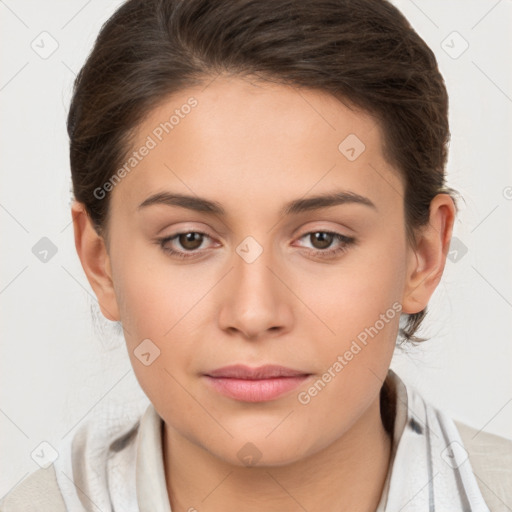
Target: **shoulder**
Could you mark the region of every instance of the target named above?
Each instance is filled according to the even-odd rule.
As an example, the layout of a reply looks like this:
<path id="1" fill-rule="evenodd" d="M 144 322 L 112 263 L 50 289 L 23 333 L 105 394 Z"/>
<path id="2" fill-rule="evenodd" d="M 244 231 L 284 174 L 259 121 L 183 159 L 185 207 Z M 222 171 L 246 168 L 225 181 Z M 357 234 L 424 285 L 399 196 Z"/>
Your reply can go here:
<path id="1" fill-rule="evenodd" d="M 46 468 L 42 468 L 37 470 L 30 474 L 24 479 L 19 484 L 0 500 L 0 512 L 66 512 L 64 501 L 57 482 L 54 465 L 53 464 Z"/>
<path id="2" fill-rule="evenodd" d="M 81 509 L 80 504 L 85 508 L 83 488 L 93 492 L 97 509 L 108 510 L 112 509 L 111 496 L 111 489 L 121 486 L 126 495 L 122 498 L 131 499 L 135 496 L 136 490 L 134 483 L 135 474 L 133 470 L 136 465 L 141 419 L 145 417 L 150 429 L 152 417 L 159 418 L 146 398 L 142 401 L 119 405 L 111 404 L 104 410 L 99 410 L 78 428 L 74 434 L 58 446 L 59 455 L 55 461 L 46 468 L 37 469 L 28 475 L 4 496 L 0 498 L 0 512 L 64 512 Z M 155 419 L 153 423 L 158 424 Z"/>
<path id="3" fill-rule="evenodd" d="M 478 485 L 487 504 L 492 512 L 499 511 L 512 510 L 512 440 L 493 434 L 479 430 L 459 421 L 454 420 L 464 445 Z"/>

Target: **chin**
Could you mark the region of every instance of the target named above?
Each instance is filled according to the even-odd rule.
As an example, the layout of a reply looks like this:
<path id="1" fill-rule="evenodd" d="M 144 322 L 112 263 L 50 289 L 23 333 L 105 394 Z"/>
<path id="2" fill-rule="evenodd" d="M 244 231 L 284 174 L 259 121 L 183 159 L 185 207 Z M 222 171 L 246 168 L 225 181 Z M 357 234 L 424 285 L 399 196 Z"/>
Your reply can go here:
<path id="1" fill-rule="evenodd" d="M 299 439 L 290 440 L 277 437 L 274 440 L 266 439 L 264 434 L 257 438 L 251 440 L 246 436 L 240 436 L 228 446 L 222 448 L 226 448 L 220 452 L 217 445 L 215 450 L 208 450 L 214 455 L 231 465 L 242 467 L 259 467 L 257 468 L 287 466 L 307 457 L 310 451 L 306 451 L 303 442 Z"/>

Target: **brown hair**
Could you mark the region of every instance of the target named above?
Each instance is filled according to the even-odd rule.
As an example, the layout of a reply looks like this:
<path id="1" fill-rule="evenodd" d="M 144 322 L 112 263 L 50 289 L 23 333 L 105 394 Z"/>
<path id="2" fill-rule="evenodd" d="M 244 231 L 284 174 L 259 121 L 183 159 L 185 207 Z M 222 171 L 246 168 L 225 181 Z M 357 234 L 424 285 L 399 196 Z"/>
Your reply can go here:
<path id="1" fill-rule="evenodd" d="M 93 191 L 108 181 L 128 153 L 133 134 L 146 115 L 172 93 L 207 82 L 219 74 L 250 75 L 274 82 L 324 91 L 374 116 L 382 127 L 385 157 L 399 171 L 404 183 L 404 202 L 407 237 L 410 243 L 415 244 L 415 229 L 428 223 L 430 202 L 438 192 L 452 194 L 454 190 L 445 186 L 445 168 L 449 137 L 447 92 L 433 53 L 395 6 L 383 0 L 127 0 L 103 25 L 92 50 L 76 79 L 67 122 L 74 199 L 83 203 L 97 232 L 106 238 L 109 212 L 109 195 L 99 199 Z M 406 325 L 398 331 L 406 341 L 419 342 L 427 339 L 414 336 L 427 312 L 427 308 L 407 317 Z"/>

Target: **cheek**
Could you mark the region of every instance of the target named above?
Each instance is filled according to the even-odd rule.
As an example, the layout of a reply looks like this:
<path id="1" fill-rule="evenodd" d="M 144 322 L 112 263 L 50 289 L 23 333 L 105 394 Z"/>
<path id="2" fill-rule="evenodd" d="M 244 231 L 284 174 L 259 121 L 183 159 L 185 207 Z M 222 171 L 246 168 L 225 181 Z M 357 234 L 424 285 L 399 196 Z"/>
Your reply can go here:
<path id="1" fill-rule="evenodd" d="M 400 300 L 400 271 L 392 257 L 393 249 L 382 259 L 377 255 L 361 258 L 358 264 L 339 272 L 339 276 L 327 281 L 322 293 L 307 296 L 312 307 L 325 324 L 320 323 L 316 318 L 307 319 L 302 327 L 310 333 L 310 338 L 315 340 L 315 355 L 318 359 L 319 376 L 307 387 L 302 388 L 297 396 L 297 404 L 303 411 L 303 417 L 321 429 L 326 439 L 341 435 L 370 405 L 377 397 L 390 365 L 395 347 L 399 324 L 401 307 Z M 315 418 L 330 418 L 320 425 Z M 396 257 L 404 257 L 397 252 Z M 309 287 L 304 283 L 304 291 Z"/>
<path id="2" fill-rule="evenodd" d="M 303 390 L 301 405 L 322 411 L 329 410 L 339 421 L 329 423 L 333 428 L 347 420 L 347 410 L 357 418 L 357 411 L 363 411 L 378 392 L 389 368 L 397 337 L 401 310 L 401 292 L 404 280 L 405 245 L 399 234 L 384 233 L 362 245 L 333 271 L 332 267 L 322 279 L 305 278 L 301 279 L 301 289 L 298 293 L 315 313 L 318 318 L 308 315 L 302 327 L 316 343 L 316 352 L 321 368 L 321 375 L 317 383 Z M 337 403 L 344 405 L 339 407 L 332 406 Z"/>
<path id="3" fill-rule="evenodd" d="M 141 337 L 163 340 L 183 320 L 189 321 L 195 315 L 194 305 L 198 303 L 209 285 L 208 275 L 204 272 L 191 271 L 189 267 L 177 264 L 170 259 L 156 246 L 144 240 L 131 247 L 129 254 L 119 254 L 115 272 L 116 296 L 121 312 L 121 319 L 128 333 L 127 341 L 134 343 Z"/>
<path id="4" fill-rule="evenodd" d="M 116 292 L 127 348 L 135 373 L 142 387 L 151 398 L 176 385 L 171 376 L 175 377 L 179 382 L 183 382 L 186 375 L 197 372 L 198 341 L 204 339 L 205 323 L 212 313 L 207 311 L 213 299 L 208 297 L 209 290 L 213 288 L 217 279 L 210 269 L 203 268 L 193 271 L 187 266 L 179 265 L 168 260 L 166 256 L 158 254 L 159 248 L 145 247 L 141 244 L 140 248 L 132 247 L 129 255 L 122 256 L 118 262 L 115 275 Z M 144 362 L 153 361 L 147 367 Z"/>
<path id="5" fill-rule="evenodd" d="M 123 264 L 125 268 L 116 291 L 121 300 L 121 317 L 127 349 L 135 375 L 141 387 L 160 413 L 166 407 L 166 417 L 180 417 L 180 411 L 190 408 L 190 398 L 179 383 L 186 384 L 189 374 L 193 373 L 194 351 L 191 335 L 191 322 L 194 322 L 194 315 L 198 313 L 199 305 L 194 309 L 201 288 L 192 287 L 186 294 L 178 292 L 180 281 L 179 273 L 169 271 L 169 275 L 160 269 L 146 267 L 138 262 L 133 262 L 135 271 L 129 271 L 132 262 L 127 258 Z M 201 411 L 196 411 L 199 416 Z"/>
<path id="6" fill-rule="evenodd" d="M 377 322 L 380 338 L 393 337 L 395 328 L 399 321 L 402 295 L 405 279 L 405 268 L 406 256 L 404 239 L 399 235 L 391 230 L 364 241 L 358 246 L 354 246 L 336 265 L 324 267 L 322 271 L 311 274 L 303 272 L 297 282 L 297 295 L 301 297 L 308 306 L 312 314 L 307 314 L 308 322 L 315 325 L 322 339 L 329 340 L 328 346 L 336 345 L 339 349 Z M 380 320 L 383 314 L 386 318 L 384 324 Z"/>

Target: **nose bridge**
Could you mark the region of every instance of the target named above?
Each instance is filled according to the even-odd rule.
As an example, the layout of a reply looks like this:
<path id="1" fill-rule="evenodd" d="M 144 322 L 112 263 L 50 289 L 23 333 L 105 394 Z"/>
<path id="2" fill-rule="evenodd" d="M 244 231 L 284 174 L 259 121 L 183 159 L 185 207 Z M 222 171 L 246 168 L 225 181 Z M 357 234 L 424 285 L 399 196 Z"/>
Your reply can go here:
<path id="1" fill-rule="evenodd" d="M 259 243 L 255 237 L 248 236 L 236 247 L 233 262 L 234 267 L 229 282 L 229 290 L 222 308 L 220 320 L 223 328 L 236 328 L 247 336 L 254 337 L 270 329 L 285 326 L 291 320 L 290 309 L 282 289 L 283 285 L 275 275 L 279 266 L 276 264 L 269 237 L 265 238 L 265 245 Z"/>
<path id="2" fill-rule="evenodd" d="M 235 259 L 235 286 L 243 294 L 255 295 L 268 294 L 273 297 L 272 289 L 273 285 L 272 280 L 273 275 L 269 268 L 272 268 L 275 264 L 270 243 L 266 238 L 265 247 L 258 242 L 254 237 L 248 236 L 238 245 L 235 251 L 237 255 Z"/>

